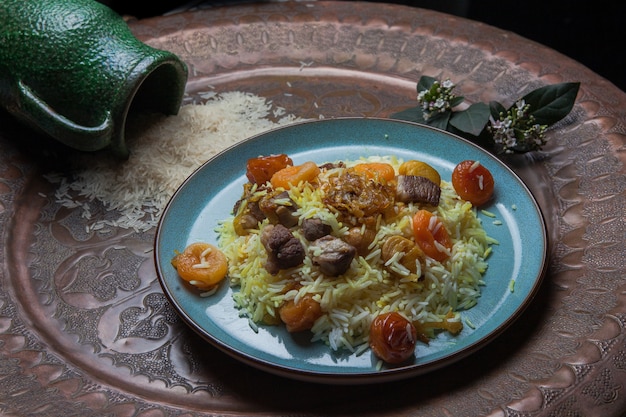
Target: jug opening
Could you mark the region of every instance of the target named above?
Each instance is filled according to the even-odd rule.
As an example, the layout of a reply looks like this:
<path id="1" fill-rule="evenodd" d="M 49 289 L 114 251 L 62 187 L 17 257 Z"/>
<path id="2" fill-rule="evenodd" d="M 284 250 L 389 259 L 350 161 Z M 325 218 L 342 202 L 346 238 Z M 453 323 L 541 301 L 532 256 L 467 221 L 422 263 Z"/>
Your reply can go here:
<path id="1" fill-rule="evenodd" d="M 125 137 L 126 123 L 129 118 L 133 118 L 146 113 L 160 113 L 166 115 L 176 115 L 181 107 L 187 79 L 187 70 L 186 65 L 176 58 L 168 59 L 156 63 L 147 58 L 145 65 L 139 64 L 135 70 L 135 76 L 129 77 L 129 84 L 134 86 L 134 92 L 128 94 L 128 99 L 117 129 L 117 134 L 112 138 L 111 149 L 118 157 L 127 158 L 130 153 Z"/>
<path id="2" fill-rule="evenodd" d="M 140 85 L 131 102 L 129 110 L 129 115 L 142 112 L 158 112 L 169 115 L 177 114 L 182 101 L 181 88 L 184 89 L 184 81 L 181 86 L 179 70 L 173 65 L 163 64 L 150 73 Z"/>

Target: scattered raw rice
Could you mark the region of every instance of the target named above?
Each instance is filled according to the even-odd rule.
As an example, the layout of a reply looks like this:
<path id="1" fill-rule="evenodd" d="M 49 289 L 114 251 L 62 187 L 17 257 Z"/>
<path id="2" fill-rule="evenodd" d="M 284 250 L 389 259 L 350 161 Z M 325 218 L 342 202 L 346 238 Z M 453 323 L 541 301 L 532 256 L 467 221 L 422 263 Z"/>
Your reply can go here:
<path id="1" fill-rule="evenodd" d="M 76 162 L 75 172 L 69 174 L 50 173 L 47 177 L 49 181 L 58 185 L 55 194 L 56 203 L 68 208 L 78 208 L 82 210 L 82 217 L 88 221 L 87 232 L 111 226 L 143 232 L 155 227 L 167 202 L 183 181 L 203 163 L 222 150 L 246 138 L 298 120 L 295 116 L 286 114 L 285 110 L 258 96 L 249 93 L 231 92 L 220 94 L 209 91 L 202 95 L 206 104 L 189 104 L 182 106 L 177 116 L 147 115 L 128 122 L 127 141 L 131 152 L 128 160 L 121 163 L 118 159 L 88 154 Z M 89 203 L 98 200 L 111 215 L 93 218 Z"/>

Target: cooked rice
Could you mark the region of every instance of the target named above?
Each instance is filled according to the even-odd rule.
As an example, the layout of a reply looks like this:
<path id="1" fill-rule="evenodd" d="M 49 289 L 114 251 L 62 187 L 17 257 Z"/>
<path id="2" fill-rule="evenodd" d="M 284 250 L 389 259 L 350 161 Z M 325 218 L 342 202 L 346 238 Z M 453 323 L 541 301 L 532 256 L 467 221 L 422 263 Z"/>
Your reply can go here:
<path id="1" fill-rule="evenodd" d="M 399 254 L 389 259 L 387 269 L 381 255 L 381 246 L 386 237 L 399 234 L 408 237 L 412 236 L 412 214 L 422 207 L 411 204 L 402 209 L 405 215 L 397 217 L 395 222 L 387 223 L 379 216 L 376 236 L 368 255 L 355 257 L 348 272 L 338 277 L 327 277 L 320 273 L 307 255 L 301 266 L 272 275 L 263 267 L 268 255 L 260 240 L 260 230 L 252 230 L 249 235 L 239 236 L 234 232 L 233 217 L 224 220 L 218 227 L 219 245 L 229 260 L 229 275 L 231 285 L 239 289 L 232 294 L 236 305 L 255 324 L 278 319 L 278 309 L 287 300 L 297 300 L 309 293 L 321 304 L 324 314 L 314 323 L 312 341 L 322 341 L 335 350 L 345 349 L 360 353 L 367 349 L 370 324 L 377 315 L 397 310 L 413 321 L 428 322 L 441 322 L 449 312 L 470 308 L 477 304 L 484 283 L 483 275 L 487 268 L 487 258 L 495 241 L 488 237 L 471 204 L 459 198 L 450 183 L 443 181 L 440 203 L 434 212 L 449 232 L 453 245 L 448 259 L 441 263 L 428 257 L 423 271 L 424 279 L 418 281 L 408 274 L 406 268 L 398 263 Z M 289 190 L 289 195 L 297 204 L 300 221 L 315 216 L 332 226 L 332 234 L 339 237 L 348 230 L 322 202 L 322 190 L 305 183 Z M 308 254 L 311 244 L 297 228 L 293 233 L 304 245 Z M 392 157 L 384 158 L 376 157 L 394 165 L 397 169 L 402 162 Z M 295 279 L 302 285 L 299 289 L 286 290 L 286 286 Z M 458 312 L 453 320 L 460 321 Z M 397 271 L 398 277 L 388 270 Z"/>

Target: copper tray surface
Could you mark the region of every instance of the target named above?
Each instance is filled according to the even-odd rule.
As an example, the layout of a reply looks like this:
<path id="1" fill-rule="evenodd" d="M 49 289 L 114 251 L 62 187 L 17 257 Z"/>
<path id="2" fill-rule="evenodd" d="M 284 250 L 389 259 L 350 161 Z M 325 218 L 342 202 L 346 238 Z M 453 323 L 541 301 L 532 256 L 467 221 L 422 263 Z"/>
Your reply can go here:
<path id="1" fill-rule="evenodd" d="M 154 231 L 139 233 L 123 229 L 87 232 L 79 211 L 63 208 L 53 198 L 54 186 L 42 176 L 63 162 L 62 152 L 53 145 L 40 149 L 41 140 L 17 124 L 4 113 L 0 114 L 0 311 L 0 412 L 7 415 L 146 416 L 369 416 L 622 416 L 626 409 L 626 222 L 624 211 L 626 196 L 626 94 L 582 65 L 546 47 L 494 27 L 432 11 L 402 6 L 355 2 L 281 2 L 207 9 L 130 22 L 133 32 L 148 44 L 176 52 L 190 66 L 189 100 L 198 100 L 209 85 L 215 92 L 239 90 L 261 95 L 299 117 L 386 116 L 415 104 L 415 86 L 421 74 L 453 79 L 468 101 L 510 101 L 530 89 L 562 81 L 582 82 L 575 110 L 552 130 L 544 154 L 504 159 L 532 190 L 545 216 L 551 245 L 549 269 L 537 298 L 514 326 L 485 348 L 454 365 L 407 380 L 370 386 L 331 386 L 283 379 L 240 363 L 204 342 L 183 324 L 165 298 L 157 280 L 152 255 Z M 93 208 L 93 216 L 107 216 L 106 210 Z"/>

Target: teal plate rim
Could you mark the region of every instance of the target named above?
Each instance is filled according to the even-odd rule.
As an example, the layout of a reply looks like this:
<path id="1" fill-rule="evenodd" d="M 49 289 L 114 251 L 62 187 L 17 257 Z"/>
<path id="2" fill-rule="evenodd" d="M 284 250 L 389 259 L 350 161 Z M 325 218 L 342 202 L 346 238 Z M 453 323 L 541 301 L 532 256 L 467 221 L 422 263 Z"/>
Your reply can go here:
<path id="1" fill-rule="evenodd" d="M 254 136 L 220 152 L 192 173 L 181 185 L 165 207 L 156 230 L 154 249 L 154 259 L 159 282 L 171 304 L 186 324 L 208 342 L 236 359 L 260 369 L 289 378 L 312 382 L 338 384 L 363 384 L 397 380 L 425 373 L 454 363 L 488 344 L 512 324 L 529 305 L 540 288 L 548 263 L 548 238 L 545 221 L 538 204 L 523 181 L 499 159 L 467 140 L 439 129 L 411 122 L 378 118 L 344 117 L 292 123 Z M 431 164 L 440 172 L 442 179 L 449 181 L 453 167 L 464 159 L 478 160 L 492 172 L 496 183 L 493 201 L 476 210 L 488 234 L 498 240 L 488 261 L 489 267 L 484 277 L 486 284 L 477 305 L 461 313 L 466 325 L 458 336 L 442 334 L 427 345 L 417 344 L 415 359 L 398 366 L 377 367 L 379 360 L 368 350 L 359 356 L 348 352 L 334 352 L 321 342 L 310 342 L 306 334 L 290 334 L 281 326 L 260 326 L 255 330 L 235 307 L 232 298 L 233 289 L 225 282 L 211 297 L 200 297 L 198 291 L 183 283 L 170 263 L 172 256 L 190 243 L 200 241 L 217 243 L 217 222 L 230 215 L 234 204 L 241 195 L 248 158 L 277 153 L 287 153 L 296 164 L 311 160 L 320 163 L 377 155 L 395 155 L 404 159 L 420 159 Z M 482 210 L 492 213 L 496 218 L 484 214 Z"/>

